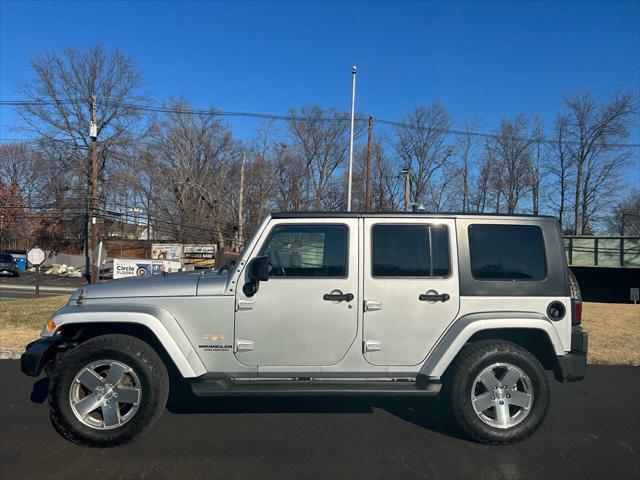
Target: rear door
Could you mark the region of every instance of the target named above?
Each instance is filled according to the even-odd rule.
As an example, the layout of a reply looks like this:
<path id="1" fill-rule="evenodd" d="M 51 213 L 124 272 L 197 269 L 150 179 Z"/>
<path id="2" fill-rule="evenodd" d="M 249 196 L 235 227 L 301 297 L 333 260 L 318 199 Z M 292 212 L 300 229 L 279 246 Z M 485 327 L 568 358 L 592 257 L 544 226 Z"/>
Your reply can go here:
<path id="1" fill-rule="evenodd" d="M 364 265 L 364 354 L 367 361 L 374 365 L 393 365 L 412 366 L 422 362 L 439 337 L 456 317 L 459 309 L 459 295 L 455 220 L 447 219 L 415 218 L 365 218 L 364 229 L 365 260 Z"/>

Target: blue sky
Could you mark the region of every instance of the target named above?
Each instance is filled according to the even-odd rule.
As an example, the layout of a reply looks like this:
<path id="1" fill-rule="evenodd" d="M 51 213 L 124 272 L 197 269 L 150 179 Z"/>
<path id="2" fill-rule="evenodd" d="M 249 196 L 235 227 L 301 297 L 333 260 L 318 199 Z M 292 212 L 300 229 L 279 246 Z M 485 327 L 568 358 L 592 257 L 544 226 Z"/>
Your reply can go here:
<path id="1" fill-rule="evenodd" d="M 640 89 L 640 2 L 376 2 L 263 2 L 36 2 L 0 0 L 0 98 L 17 99 L 14 80 L 29 78 L 28 58 L 45 50 L 65 46 L 86 47 L 100 41 L 107 49 L 120 48 L 143 70 L 149 92 L 158 100 L 181 94 L 198 107 L 216 106 L 220 109 L 283 113 L 293 106 L 315 104 L 349 110 L 351 64 L 358 65 L 357 111 L 387 119 L 398 119 L 416 105 L 440 101 L 452 112 L 456 125 L 477 112 L 482 130 L 493 130 L 503 118 L 522 112 L 530 116 L 539 114 L 550 124 L 561 109 L 565 93 L 589 89 L 606 99 L 619 89 Z M 0 107 L 0 137 L 14 138 L 22 135 L 9 129 L 17 121 L 10 108 Z M 241 135 L 248 135 L 256 125 L 246 121 L 233 127 Z M 640 143 L 640 127 L 636 127 L 629 142 Z M 631 173 L 640 177 L 638 163 Z"/>

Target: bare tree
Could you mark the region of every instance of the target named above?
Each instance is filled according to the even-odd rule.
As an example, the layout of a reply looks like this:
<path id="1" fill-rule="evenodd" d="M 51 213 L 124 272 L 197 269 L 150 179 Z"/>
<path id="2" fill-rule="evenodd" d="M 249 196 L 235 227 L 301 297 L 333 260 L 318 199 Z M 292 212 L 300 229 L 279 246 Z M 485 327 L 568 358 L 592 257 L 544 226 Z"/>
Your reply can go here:
<path id="1" fill-rule="evenodd" d="M 570 145 L 567 142 L 569 134 L 568 129 L 569 120 L 566 116 L 561 115 L 556 119 L 552 140 L 549 145 L 550 151 L 553 153 L 545 159 L 544 167 L 544 171 L 549 177 L 548 188 L 549 192 L 548 199 L 549 205 L 556 211 L 560 224 L 564 229 L 566 226 L 566 212 L 568 208 L 568 203 L 571 192 L 572 184 L 571 178 L 574 171 L 574 165 L 572 161 Z"/>
<path id="2" fill-rule="evenodd" d="M 459 160 L 460 166 L 454 177 L 460 194 L 461 194 L 460 209 L 463 213 L 471 211 L 473 175 L 474 171 L 475 161 L 474 157 L 476 144 L 476 138 L 473 133 L 478 124 L 478 118 L 474 116 L 472 119 L 464 122 L 464 130 L 462 134 L 458 136 L 454 148 L 455 154 Z"/>
<path id="3" fill-rule="evenodd" d="M 417 107 L 403 119 L 404 126 L 400 126 L 395 129 L 396 140 L 394 146 L 395 151 L 403 166 L 411 170 L 411 199 L 413 203 L 428 203 L 426 192 L 441 180 L 440 174 L 452 153 L 452 150 L 447 141 L 447 133 L 451 125 L 451 117 L 442 105 L 437 103 L 427 107 Z"/>
<path id="4" fill-rule="evenodd" d="M 528 137 L 527 126 L 527 118 L 519 114 L 513 121 L 503 120 L 494 138 L 490 139 L 487 143 L 488 154 L 494 159 L 493 165 L 492 181 L 495 193 L 495 211 L 500 214 L 503 197 L 507 214 L 514 214 L 518 207 L 519 202 L 525 195 L 529 187 L 530 153 L 529 148 L 533 141 Z"/>
<path id="5" fill-rule="evenodd" d="M 640 236 L 640 190 L 636 189 L 630 191 L 628 196 L 618 203 L 614 208 L 611 216 L 607 218 L 607 226 L 609 231 L 617 235 L 625 236 Z"/>
<path id="6" fill-rule="evenodd" d="M 349 124 L 347 115 L 338 113 L 333 110 L 325 111 L 318 106 L 301 108 L 299 113 L 295 110 L 291 110 L 290 114 L 293 118 L 289 121 L 289 131 L 293 141 L 290 148 L 290 154 L 299 156 L 303 161 L 305 170 L 304 177 L 309 184 L 305 188 L 305 197 L 302 201 L 302 208 L 311 208 L 316 210 L 337 208 L 336 202 L 341 203 L 345 200 L 328 194 L 331 192 L 340 194 L 345 189 L 334 183 L 339 179 L 335 176 L 348 158 L 349 142 Z M 359 122 L 356 127 L 355 136 L 359 138 L 364 128 Z"/>
<path id="7" fill-rule="evenodd" d="M 263 125 L 258 131 L 253 144 L 245 178 L 245 193 L 247 198 L 251 199 L 246 208 L 246 218 L 247 230 L 251 231 L 255 229 L 266 213 L 275 208 L 274 200 L 276 185 L 278 162 L 282 149 L 282 143 L 276 140 L 278 133 L 272 121 Z"/>
<path id="8" fill-rule="evenodd" d="M 68 172 L 60 168 L 60 156 L 50 156 L 48 151 L 38 146 L 21 143 L 11 143 L 0 146 L 0 181 L 5 199 L 11 198 L 11 205 L 5 203 L 0 213 L 5 215 L 4 237 L 18 239 L 30 244 L 36 243 L 56 247 L 70 241 L 72 243 L 82 236 L 84 214 L 81 203 L 74 197 Z M 11 222 L 7 221 L 12 215 L 16 218 Z"/>
<path id="9" fill-rule="evenodd" d="M 628 92 L 619 93 L 608 103 L 600 104 L 594 94 L 587 92 L 568 96 L 565 100 L 568 136 L 571 142 L 571 156 L 576 168 L 574 195 L 574 234 L 586 234 L 592 230 L 594 222 L 598 220 L 598 212 L 603 213 L 615 201 L 616 191 L 620 189 L 621 171 L 631 157 L 631 153 L 628 149 L 618 148 L 614 145 L 629 137 L 629 128 L 633 123 L 638 112 L 638 100 L 634 93 Z"/>
<path id="10" fill-rule="evenodd" d="M 74 173 L 78 181 L 87 184 L 90 174 L 86 161 L 90 142 L 89 132 L 90 114 L 94 95 L 96 100 L 98 142 L 99 177 L 103 178 L 108 159 L 112 158 L 118 150 L 129 144 L 136 135 L 140 114 L 135 104 L 144 102 L 147 98 L 142 91 L 142 76 L 129 57 L 117 50 L 107 54 L 100 44 L 83 51 L 67 47 L 58 52 L 48 52 L 32 58 L 30 64 L 35 76 L 33 80 L 22 82 L 18 90 L 31 101 L 18 107 L 18 112 L 24 122 L 24 128 L 39 138 L 39 142 L 52 154 L 59 153 L 63 168 Z"/>
<path id="11" fill-rule="evenodd" d="M 531 190 L 532 202 L 532 215 L 538 215 L 540 210 L 541 184 L 541 177 L 543 165 L 545 162 L 546 150 L 547 148 L 544 142 L 544 125 L 541 118 L 536 115 L 532 135 L 532 140 L 529 165 L 529 186 Z"/>
<path id="12" fill-rule="evenodd" d="M 306 188 L 308 184 L 308 170 L 302 157 L 294 154 L 289 144 L 282 143 L 274 147 L 276 151 L 275 180 L 276 186 L 275 201 L 277 209 L 283 211 L 300 211 L 306 209 L 306 201 L 307 197 Z"/>
<path id="13" fill-rule="evenodd" d="M 41 179 L 38 174 L 41 168 L 41 164 L 38 152 L 25 143 L 9 143 L 0 145 L 0 182 L 11 186 L 17 191 L 21 201 L 29 203 L 37 196 L 41 189 Z"/>
<path id="14" fill-rule="evenodd" d="M 178 239 L 185 241 L 208 238 L 222 247 L 234 236 L 229 230 L 230 224 L 236 224 L 233 206 L 235 200 L 230 197 L 237 191 L 237 183 L 233 175 L 237 170 L 238 155 L 229 130 L 215 115 L 183 113 L 190 108 L 184 101 L 174 101 L 169 106 L 170 113 L 159 122 L 147 145 L 146 165 L 153 177 L 155 197 L 153 201 L 160 210 L 161 218 L 157 220 Z"/>
<path id="15" fill-rule="evenodd" d="M 386 139 L 376 139 L 372 145 L 372 209 L 375 211 L 395 211 L 401 208 L 403 195 L 404 181 L 400 174 L 398 166 L 392 161 L 385 148 Z"/>
<path id="16" fill-rule="evenodd" d="M 474 184 L 474 188 L 470 197 L 470 203 L 472 210 L 477 213 L 484 213 L 489 200 L 489 193 L 491 181 L 491 175 L 493 171 L 493 166 L 494 160 L 489 151 L 486 148 L 478 169 L 478 174 Z"/>

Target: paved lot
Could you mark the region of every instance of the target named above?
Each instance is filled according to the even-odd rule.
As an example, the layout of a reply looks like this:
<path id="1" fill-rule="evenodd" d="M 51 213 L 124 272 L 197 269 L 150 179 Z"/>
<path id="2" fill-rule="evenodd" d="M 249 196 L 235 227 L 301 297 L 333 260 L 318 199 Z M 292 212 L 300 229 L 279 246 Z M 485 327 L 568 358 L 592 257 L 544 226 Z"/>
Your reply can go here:
<path id="1" fill-rule="evenodd" d="M 33 272 L 22 272 L 19 277 L 0 276 L 0 301 L 35 298 L 35 292 L 36 274 Z M 42 274 L 40 284 L 40 296 L 47 296 L 64 295 L 87 283 L 84 278 L 72 278 L 56 275 L 46 275 Z"/>
<path id="2" fill-rule="evenodd" d="M 41 274 L 40 278 L 41 282 L 41 287 L 53 287 L 78 288 L 87 283 L 86 279 L 82 277 L 67 277 L 59 275 L 49 275 Z M 35 287 L 36 279 L 36 272 L 21 272 L 19 277 L 0 276 L 0 290 L 16 285 L 19 286 L 26 286 Z"/>
<path id="3" fill-rule="evenodd" d="M 78 447 L 58 437 L 48 421 L 48 408 L 44 399 L 46 380 L 35 381 L 19 373 L 18 361 L 0 361 L 0 474 L 3 479 L 34 478 L 120 478 L 124 479 L 215 478 L 433 478 L 469 478 L 480 479 L 525 478 L 627 479 L 640 478 L 640 367 L 591 367 L 586 382 L 565 385 L 553 383 L 553 399 L 550 414 L 538 433 L 524 443 L 507 447 L 490 447 L 470 442 L 442 415 L 436 398 L 422 400 L 419 406 L 408 399 L 334 398 L 283 398 L 223 399 L 206 404 L 183 396 L 145 437 L 130 446 L 103 450 Z"/>
<path id="4" fill-rule="evenodd" d="M 30 290 L 18 289 L 8 287 L 4 286 L 0 286 L 0 301 L 8 300 L 12 300 L 25 299 L 35 298 L 35 290 L 31 289 Z M 40 290 L 40 297 L 62 295 L 66 293 L 60 292 L 53 292 L 44 290 Z"/>

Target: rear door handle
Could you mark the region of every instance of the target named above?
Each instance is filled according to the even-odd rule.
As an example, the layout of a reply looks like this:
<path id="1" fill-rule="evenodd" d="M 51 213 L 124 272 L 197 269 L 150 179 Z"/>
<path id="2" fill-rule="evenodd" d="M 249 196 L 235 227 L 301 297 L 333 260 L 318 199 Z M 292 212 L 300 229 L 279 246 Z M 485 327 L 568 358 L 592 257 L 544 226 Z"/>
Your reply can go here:
<path id="1" fill-rule="evenodd" d="M 445 293 L 441 294 L 437 294 L 437 292 L 432 293 L 430 293 L 434 291 L 430 291 L 422 295 L 421 293 L 419 296 L 419 300 L 422 301 L 434 302 L 438 301 L 445 302 L 449 300 L 450 299 L 450 295 Z"/>
<path id="2" fill-rule="evenodd" d="M 328 301 L 334 301 L 336 302 L 345 301 L 349 302 L 353 300 L 354 296 L 352 293 L 343 293 L 339 290 L 335 290 L 329 293 L 323 295 L 323 300 Z"/>

